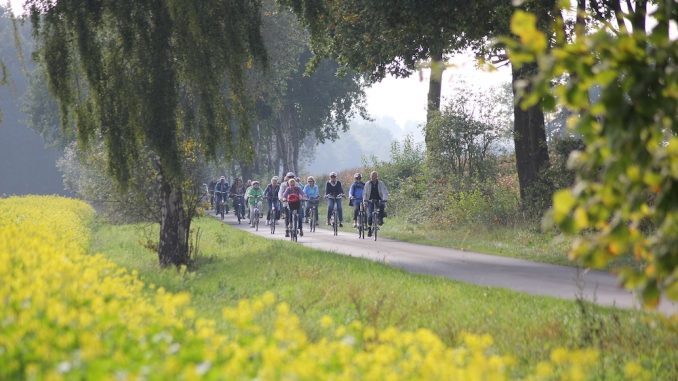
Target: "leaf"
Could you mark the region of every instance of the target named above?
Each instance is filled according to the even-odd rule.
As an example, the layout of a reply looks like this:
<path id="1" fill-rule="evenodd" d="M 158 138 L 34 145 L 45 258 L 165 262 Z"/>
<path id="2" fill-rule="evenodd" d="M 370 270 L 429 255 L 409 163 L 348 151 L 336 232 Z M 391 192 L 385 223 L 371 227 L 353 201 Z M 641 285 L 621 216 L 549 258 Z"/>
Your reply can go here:
<path id="1" fill-rule="evenodd" d="M 674 300 L 678 300 L 678 281 L 674 280 L 667 286 L 666 290 L 666 294 L 669 299 Z"/>
<path id="2" fill-rule="evenodd" d="M 567 189 L 563 189 L 555 193 L 553 197 L 553 208 L 554 212 L 553 215 L 554 221 L 558 224 L 562 223 L 569 214 L 572 208 L 576 204 L 576 200 L 571 190 Z"/>
<path id="3" fill-rule="evenodd" d="M 658 306 L 660 298 L 660 293 L 656 283 L 656 281 L 650 281 L 645 287 L 642 292 L 642 299 L 645 307 L 647 308 L 654 309 Z"/>

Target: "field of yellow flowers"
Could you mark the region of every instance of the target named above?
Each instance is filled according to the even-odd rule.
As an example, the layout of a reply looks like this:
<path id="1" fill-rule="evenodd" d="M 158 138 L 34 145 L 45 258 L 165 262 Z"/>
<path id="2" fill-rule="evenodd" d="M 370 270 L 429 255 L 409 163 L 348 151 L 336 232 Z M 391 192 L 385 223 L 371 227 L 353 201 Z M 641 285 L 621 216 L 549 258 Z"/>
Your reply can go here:
<path id="1" fill-rule="evenodd" d="M 411 332 L 388 328 L 379 330 L 356 321 L 345 325 L 336 323 L 326 315 L 320 322 L 324 330 L 318 338 L 311 340 L 285 302 L 276 303 L 276 296 L 269 292 L 251 300 L 242 300 L 236 307 L 223 309 L 223 318 L 228 324 L 226 332 L 217 329 L 214 321 L 202 318 L 190 307 L 188 294 L 173 294 L 142 283 L 135 272 L 129 272 L 101 256 L 89 253 L 89 225 L 94 215 L 93 209 L 81 201 L 49 196 L 32 196 L 0 199 L 0 380 L 44 379 L 49 380 L 72 379 L 167 379 L 352 380 L 514 380 L 512 355 L 495 353 L 491 336 L 466 335 L 461 345 L 449 348 L 431 331 L 424 329 Z M 587 380 L 587 369 L 599 360 L 596 351 L 555 349 L 548 360 L 535 366 L 527 380 Z M 649 379 L 647 372 L 632 362 L 625 367 L 629 379 Z M 274 318 L 272 327 L 261 323 L 263 316 Z"/>

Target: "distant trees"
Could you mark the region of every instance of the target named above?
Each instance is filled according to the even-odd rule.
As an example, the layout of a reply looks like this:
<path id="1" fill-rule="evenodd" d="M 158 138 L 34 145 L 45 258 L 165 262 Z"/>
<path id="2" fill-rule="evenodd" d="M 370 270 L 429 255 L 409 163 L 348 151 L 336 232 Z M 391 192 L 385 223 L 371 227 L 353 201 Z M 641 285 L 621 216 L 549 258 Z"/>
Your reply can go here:
<path id="1" fill-rule="evenodd" d="M 363 89 L 365 85 L 354 72 L 340 69 L 334 60 L 324 60 L 318 63 L 315 72 L 306 73 L 306 63 L 310 58 L 308 34 L 292 13 L 287 10 L 277 8 L 273 0 L 263 2 L 262 32 L 270 63 L 269 68 L 263 71 L 253 70 L 249 73 L 249 88 L 256 100 L 252 114 L 256 115 L 255 146 L 258 158 L 265 158 L 267 167 L 264 171 L 260 163 L 254 163 L 257 173 L 276 173 L 299 170 L 302 147 L 307 146 L 305 154 L 309 154 L 315 144 L 337 139 L 339 132 L 347 130 L 350 119 L 357 114 L 367 117 L 364 106 L 365 96 Z"/>
<path id="2" fill-rule="evenodd" d="M 436 138 L 431 140 L 428 145 L 429 167 L 439 178 L 453 175 L 459 178 L 467 177 L 483 181 L 494 174 L 493 167 L 494 161 L 497 151 L 496 145 L 500 139 L 504 137 L 510 128 L 511 98 L 510 89 L 506 88 L 481 90 L 471 88 L 468 83 L 461 84 L 466 90 L 450 100 L 441 112 L 435 115 L 429 123 L 428 128 Z"/>
<path id="3" fill-rule="evenodd" d="M 509 2 L 492 0 L 472 1 L 394 1 L 384 2 L 280 0 L 288 5 L 302 18 L 312 34 L 312 46 L 318 57 L 334 57 L 343 65 L 361 72 L 371 81 L 381 80 L 387 73 L 397 77 L 410 75 L 421 61 L 430 60 L 431 72 L 428 99 L 427 126 L 425 130 L 425 142 L 428 149 L 439 137 L 429 131 L 430 124 L 440 107 L 441 80 L 445 56 L 470 48 L 489 59 L 496 58 L 497 49 L 489 49 L 490 41 L 495 37 L 508 33 L 509 18 L 513 9 Z M 514 135 L 516 158 L 522 200 L 529 206 L 538 192 L 529 193 L 542 181 L 542 173 L 549 164 L 543 113 L 539 104 L 525 110 L 518 107 L 514 109 Z M 544 25 L 548 24 L 556 1 L 525 1 L 521 6 L 539 13 Z M 534 69 L 536 65 L 524 65 L 513 70 L 513 84 L 520 85 Z"/>

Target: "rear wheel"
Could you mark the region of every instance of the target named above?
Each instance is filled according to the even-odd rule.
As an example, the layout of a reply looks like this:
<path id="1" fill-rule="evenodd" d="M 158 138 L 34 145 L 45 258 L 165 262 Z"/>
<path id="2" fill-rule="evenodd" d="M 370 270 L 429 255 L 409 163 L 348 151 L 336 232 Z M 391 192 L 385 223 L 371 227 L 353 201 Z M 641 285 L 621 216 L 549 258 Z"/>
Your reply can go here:
<path id="1" fill-rule="evenodd" d="M 276 233 L 275 232 L 276 222 L 277 221 L 276 219 L 275 210 L 273 210 L 271 214 L 272 214 L 270 223 L 271 233 L 272 234 Z"/>
<path id="2" fill-rule="evenodd" d="M 315 212 L 315 211 L 312 207 L 310 211 L 310 212 L 309 231 L 314 232 L 315 232 L 316 223 Z"/>
<path id="3" fill-rule="evenodd" d="M 339 223 L 337 220 L 337 215 L 336 208 L 333 212 L 332 220 L 334 236 L 337 236 L 338 234 L 338 229 Z"/>
<path id="4" fill-rule="evenodd" d="M 379 222 L 378 224 L 379 218 L 379 214 L 380 213 L 377 212 L 373 213 L 373 235 L 375 242 L 377 239 L 377 233 L 379 229 Z"/>
<path id="5" fill-rule="evenodd" d="M 365 225 L 363 221 L 364 214 L 362 210 L 360 210 L 358 214 L 358 232 L 359 238 L 364 239 L 365 237 Z"/>
<path id="6" fill-rule="evenodd" d="M 258 231 L 259 221 L 259 211 L 256 207 L 254 210 L 254 216 L 255 220 L 254 223 L 255 227 L 255 231 Z"/>

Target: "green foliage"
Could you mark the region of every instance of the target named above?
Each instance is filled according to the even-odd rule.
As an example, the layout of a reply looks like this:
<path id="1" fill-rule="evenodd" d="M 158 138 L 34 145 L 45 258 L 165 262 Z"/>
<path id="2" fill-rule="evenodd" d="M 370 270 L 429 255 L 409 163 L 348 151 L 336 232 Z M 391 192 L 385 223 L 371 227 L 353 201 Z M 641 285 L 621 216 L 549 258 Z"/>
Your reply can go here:
<path id="1" fill-rule="evenodd" d="M 498 351 L 510 353 L 516 357 L 519 374 L 548 358 L 550 351 L 558 347 L 581 348 L 584 344 L 584 336 L 591 336 L 601 349 L 601 363 L 587 375 L 592 380 L 622 380 L 624 363 L 635 360 L 651 371 L 654 379 L 673 379 L 677 370 L 671 366 L 672 352 L 659 349 L 670 347 L 675 340 L 675 323 L 658 315 L 589 306 L 587 314 L 596 320 L 596 328 L 589 328 L 575 302 L 566 301 L 456 282 L 437 277 L 415 275 L 374 262 L 314 250 L 284 241 L 262 239 L 245 232 L 227 227 L 211 218 L 197 219 L 195 225 L 204 232 L 201 247 L 207 265 L 198 267 L 195 272 L 157 271 L 153 257 L 137 242 L 143 236 L 139 225 L 110 226 L 102 224 L 95 231 L 93 251 L 100 252 L 117 263 L 132 270 L 137 270 L 141 279 L 173 292 L 189 292 L 197 318 L 215 318 L 217 331 L 229 330 L 229 325 L 222 317 L 222 308 L 236 306 L 241 298 L 251 298 L 273 288 L 281 300 L 289 304 L 312 339 L 322 337 L 321 317 L 327 313 L 335 322 L 347 322 L 358 319 L 365 324 L 380 329 L 393 326 L 399 329 L 415 330 L 421 328 L 431 329 L 447 344 L 452 345 L 460 339 L 462 332 L 493 335 Z M 533 239 L 510 231 L 514 241 Z M 275 324 L 275 319 L 262 322 L 264 326 Z M 475 230 L 467 234 L 471 237 L 475 235 Z"/>
<path id="2" fill-rule="evenodd" d="M 508 135 L 510 124 L 512 108 L 510 88 L 506 86 L 499 89 L 480 90 L 471 88 L 470 84 L 462 82 L 458 87 L 458 95 L 451 99 L 441 113 L 437 113 L 432 117 L 427 126 L 428 137 L 427 146 L 428 165 L 435 176 L 444 177 L 451 174 L 460 177 L 466 176 L 483 180 L 495 174 L 497 168 L 495 157 L 499 140 Z"/>
<path id="3" fill-rule="evenodd" d="M 35 0 L 28 2 L 36 36 L 40 44 L 40 57 L 45 62 L 49 87 L 58 100 L 64 126 L 74 115 L 80 141 L 87 142 L 98 132 L 103 140 L 108 154 L 109 171 L 123 186 L 130 177 L 130 169 L 135 165 L 143 147 L 147 147 L 158 155 L 166 172 L 181 181 L 179 117 L 187 130 L 200 138 L 208 155 L 213 156 L 217 145 L 229 145 L 231 131 L 229 123 L 234 117 L 240 117 L 240 129 L 247 129 L 244 107 L 243 65 L 255 59 L 265 61 L 259 29 L 259 3 L 247 1 L 226 2 L 212 1 L 197 3 L 181 1 L 100 1 L 83 4 L 79 1 L 66 0 L 57 2 Z M 223 91 L 224 82 L 228 82 L 228 92 Z"/>
<path id="4" fill-rule="evenodd" d="M 533 91 L 526 99 L 527 104 L 545 98 L 548 105 L 560 104 L 573 112 L 570 124 L 581 136 L 587 148 L 570 156 L 570 165 L 576 172 L 575 186 L 554 194 L 552 219 L 558 227 L 568 233 L 582 235 L 572 249 L 571 256 L 589 266 L 600 267 L 619 255 L 630 255 L 642 266 L 626 268 L 621 274 L 626 287 L 641 289 L 646 306 L 656 306 L 663 290 L 672 299 L 678 299 L 678 182 L 678 72 L 675 67 L 678 56 L 678 41 L 669 37 L 669 21 L 678 19 L 678 8 L 670 1 L 659 1 L 652 16 L 658 23 L 650 30 L 644 29 L 644 12 L 641 23 L 634 22 L 634 29 L 629 31 L 622 21 L 619 31 L 609 22 L 590 35 L 581 35 L 573 42 L 568 42 L 561 33 L 552 51 L 545 51 L 543 44 L 544 35 L 536 29 L 534 17 L 518 11 L 512 19 L 512 30 L 520 39 L 520 44 L 511 44 L 511 55 L 516 64 L 536 59 L 539 64 L 539 74 L 532 79 Z M 600 88 L 600 98 L 591 101 L 587 93 L 592 86 Z M 570 79 L 551 88 L 551 80 L 567 74 Z M 561 29 L 562 19 L 553 28 Z"/>

